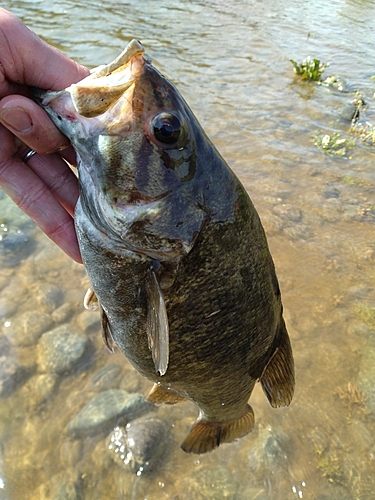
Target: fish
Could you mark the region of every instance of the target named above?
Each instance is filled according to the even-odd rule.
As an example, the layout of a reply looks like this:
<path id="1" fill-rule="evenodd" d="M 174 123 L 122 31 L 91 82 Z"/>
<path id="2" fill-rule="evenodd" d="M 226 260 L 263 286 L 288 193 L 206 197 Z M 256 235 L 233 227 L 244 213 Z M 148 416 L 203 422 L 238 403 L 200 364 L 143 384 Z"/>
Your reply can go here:
<path id="1" fill-rule="evenodd" d="M 117 347 L 141 375 L 155 383 L 146 399 L 158 405 L 190 400 L 198 407 L 199 415 L 180 446 L 185 452 L 200 454 L 212 451 L 223 443 L 231 442 L 248 434 L 254 428 L 254 413 L 248 401 L 256 383 L 260 383 L 272 408 L 289 405 L 293 396 L 295 381 L 292 348 L 284 320 L 280 289 L 263 227 L 257 212 L 246 190 L 212 143 L 176 87 L 156 68 L 145 54 L 143 45 L 135 38 L 113 62 L 93 69 L 89 76 L 63 90 L 35 92 L 35 100 L 48 114 L 59 130 L 68 137 L 76 153 L 80 193 L 75 212 L 75 225 L 83 261 L 91 286 L 85 298 L 86 308 L 100 310 L 104 342 L 111 352 Z"/>

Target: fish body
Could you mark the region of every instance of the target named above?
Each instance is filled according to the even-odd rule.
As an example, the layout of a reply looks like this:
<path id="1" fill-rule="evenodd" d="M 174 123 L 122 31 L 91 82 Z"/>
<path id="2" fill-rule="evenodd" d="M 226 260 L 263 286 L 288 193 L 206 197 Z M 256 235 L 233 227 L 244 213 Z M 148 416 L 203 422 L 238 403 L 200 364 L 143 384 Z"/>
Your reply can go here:
<path id="1" fill-rule="evenodd" d="M 75 213 L 75 221 L 82 257 L 93 291 L 87 298 L 88 307 L 96 295 L 101 310 L 104 338 L 111 350 L 114 343 L 141 374 L 156 383 L 147 398 L 156 403 L 175 403 L 188 398 L 199 407 L 199 417 L 181 446 L 186 452 L 203 453 L 250 432 L 254 424 L 254 416 L 248 400 L 255 384 L 259 380 L 272 406 L 289 405 L 294 389 L 294 370 L 291 346 L 283 318 L 280 292 L 274 266 L 259 217 L 246 191 L 205 134 L 194 115 L 173 84 L 158 71 L 144 54 L 142 45 L 134 39 L 113 63 L 94 69 L 87 78 L 60 92 L 48 92 L 37 99 L 57 126 L 70 140 L 77 154 L 80 194 Z"/>

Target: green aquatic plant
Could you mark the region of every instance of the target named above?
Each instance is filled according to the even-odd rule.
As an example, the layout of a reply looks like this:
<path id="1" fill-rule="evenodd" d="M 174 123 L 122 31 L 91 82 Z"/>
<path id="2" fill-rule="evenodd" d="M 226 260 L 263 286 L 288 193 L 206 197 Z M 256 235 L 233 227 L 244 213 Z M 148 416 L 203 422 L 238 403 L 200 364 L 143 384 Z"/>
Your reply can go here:
<path id="1" fill-rule="evenodd" d="M 371 328 L 375 328 L 375 307 L 368 306 L 361 304 L 357 304 L 355 307 L 355 311 L 358 317 L 366 324 Z"/>
<path id="2" fill-rule="evenodd" d="M 294 72 L 298 75 L 300 75 L 303 79 L 315 81 L 321 81 L 321 76 L 325 68 L 330 65 L 323 63 L 318 59 L 312 58 L 309 55 L 302 63 L 298 63 L 292 59 L 289 59 L 292 64 L 293 64 L 294 68 Z"/>
<path id="3" fill-rule="evenodd" d="M 353 147 L 354 142 L 340 136 L 340 133 L 335 132 L 331 134 L 325 134 L 322 136 L 317 133 L 314 134 L 314 144 L 326 154 L 333 156 L 345 156 L 349 148 Z"/>
<path id="4" fill-rule="evenodd" d="M 343 480 L 343 476 L 342 465 L 339 460 L 336 456 L 322 456 L 318 461 L 317 466 L 320 471 L 325 478 L 331 483 L 341 483 Z"/>
<path id="5" fill-rule="evenodd" d="M 363 142 L 370 145 L 375 145 L 375 125 L 374 125 L 369 122 L 365 122 L 367 123 L 353 123 L 350 129 L 350 132 L 354 134 L 356 136 Z"/>

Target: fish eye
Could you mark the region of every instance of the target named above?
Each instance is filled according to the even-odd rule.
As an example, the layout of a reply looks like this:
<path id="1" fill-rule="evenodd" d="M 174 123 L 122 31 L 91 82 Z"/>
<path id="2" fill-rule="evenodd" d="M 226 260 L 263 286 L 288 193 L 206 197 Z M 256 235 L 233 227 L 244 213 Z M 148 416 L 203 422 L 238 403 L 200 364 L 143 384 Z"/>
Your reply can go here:
<path id="1" fill-rule="evenodd" d="M 180 119 L 176 115 L 171 113 L 164 112 L 155 116 L 152 120 L 151 125 L 153 133 L 156 139 L 161 142 L 167 144 L 172 144 L 177 142 L 181 134 L 182 129 L 182 125 Z"/>

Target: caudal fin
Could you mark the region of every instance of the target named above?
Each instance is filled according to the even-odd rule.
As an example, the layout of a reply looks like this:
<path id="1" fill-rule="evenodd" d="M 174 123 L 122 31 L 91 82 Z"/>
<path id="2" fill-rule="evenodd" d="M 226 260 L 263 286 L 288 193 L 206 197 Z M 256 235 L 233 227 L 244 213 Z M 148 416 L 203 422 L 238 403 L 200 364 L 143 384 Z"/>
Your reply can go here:
<path id="1" fill-rule="evenodd" d="M 261 385 L 272 407 L 287 406 L 290 404 L 294 393 L 295 380 L 294 373 L 294 361 L 290 341 L 283 319 L 280 328 L 280 343 L 260 378 Z"/>
<path id="2" fill-rule="evenodd" d="M 254 428 L 254 412 L 248 404 L 244 415 L 235 421 L 222 423 L 216 422 L 206 422 L 198 421 L 191 428 L 189 433 L 181 445 L 181 447 L 185 452 L 190 453 L 202 454 L 211 451 L 217 447 L 222 443 L 226 442 L 230 442 L 247 434 Z"/>

